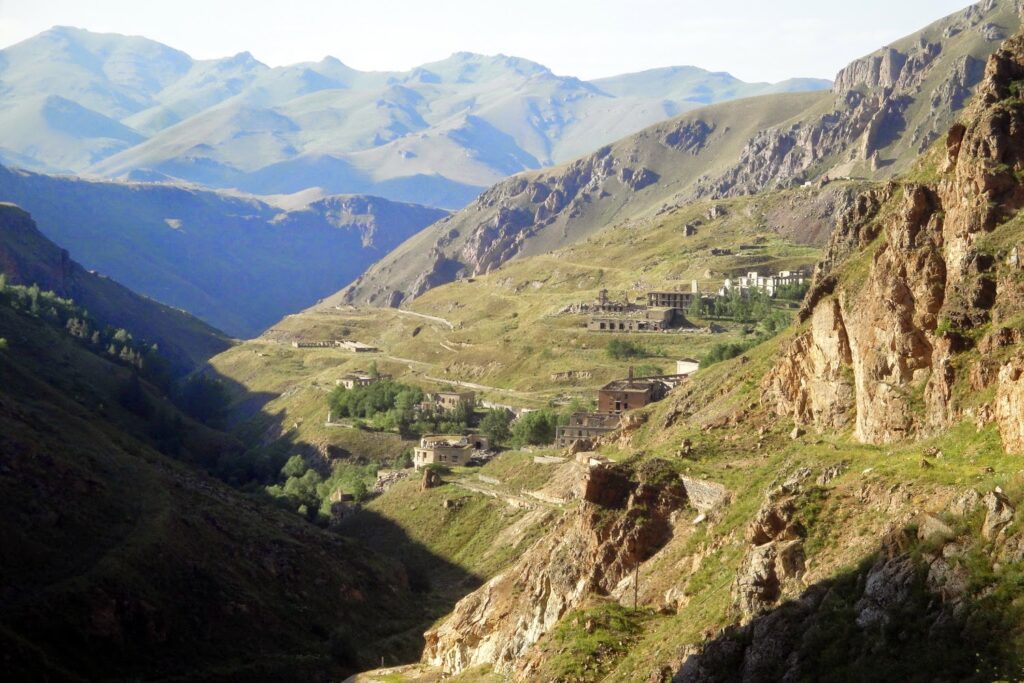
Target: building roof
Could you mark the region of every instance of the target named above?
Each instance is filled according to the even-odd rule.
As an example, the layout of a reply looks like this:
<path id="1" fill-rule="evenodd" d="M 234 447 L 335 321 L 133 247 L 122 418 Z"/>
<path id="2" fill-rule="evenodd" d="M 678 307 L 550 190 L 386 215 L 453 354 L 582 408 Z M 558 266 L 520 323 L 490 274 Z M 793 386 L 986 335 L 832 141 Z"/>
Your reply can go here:
<path id="1" fill-rule="evenodd" d="M 626 379 L 614 380 L 603 387 L 600 391 L 637 392 L 645 392 L 651 390 L 654 384 L 659 382 L 659 380 L 638 378 L 640 379 Z"/>

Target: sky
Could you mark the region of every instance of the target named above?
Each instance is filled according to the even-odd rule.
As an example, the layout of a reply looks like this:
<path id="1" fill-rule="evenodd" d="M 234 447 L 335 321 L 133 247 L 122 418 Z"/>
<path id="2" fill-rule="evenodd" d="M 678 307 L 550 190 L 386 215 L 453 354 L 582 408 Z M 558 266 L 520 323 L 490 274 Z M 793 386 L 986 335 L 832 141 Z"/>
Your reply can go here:
<path id="1" fill-rule="evenodd" d="M 746 81 L 776 81 L 791 77 L 831 78 L 845 64 L 968 4 L 966 0 L 599 0 L 282 0 L 0 0 L 0 46 L 11 45 L 56 25 L 76 26 L 94 31 L 146 36 L 184 51 L 196 58 L 216 58 L 247 51 L 271 66 L 319 60 L 328 54 L 359 70 L 402 70 L 444 58 L 457 51 L 514 55 L 545 64 L 557 74 L 589 79 L 671 65 L 693 65 L 716 71 L 727 71 Z"/>

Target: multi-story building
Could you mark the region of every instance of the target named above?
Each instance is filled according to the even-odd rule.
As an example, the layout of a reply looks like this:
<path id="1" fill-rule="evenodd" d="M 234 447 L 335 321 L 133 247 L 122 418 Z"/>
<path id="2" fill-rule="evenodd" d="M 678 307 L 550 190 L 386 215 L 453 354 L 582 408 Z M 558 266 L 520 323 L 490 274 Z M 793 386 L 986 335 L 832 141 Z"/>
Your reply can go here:
<path id="1" fill-rule="evenodd" d="M 618 428 L 621 417 L 619 413 L 573 413 L 567 425 L 557 427 L 555 445 L 559 448 L 565 448 L 581 441 L 586 441 L 591 443 Z"/>

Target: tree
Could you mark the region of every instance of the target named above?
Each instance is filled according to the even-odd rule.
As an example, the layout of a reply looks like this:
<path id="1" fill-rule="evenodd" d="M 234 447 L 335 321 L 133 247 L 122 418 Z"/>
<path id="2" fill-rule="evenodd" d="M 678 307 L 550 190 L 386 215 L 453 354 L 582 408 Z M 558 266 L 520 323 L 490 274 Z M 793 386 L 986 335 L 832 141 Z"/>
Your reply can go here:
<path id="1" fill-rule="evenodd" d="M 402 452 L 397 461 L 397 466 L 403 469 L 407 469 L 413 467 L 414 464 L 413 459 L 413 451 L 411 448 L 407 448 Z"/>
<path id="2" fill-rule="evenodd" d="M 513 426 L 512 430 L 513 440 L 518 446 L 531 445 L 547 445 L 554 441 L 557 418 L 550 410 L 545 409 L 524 414 Z"/>
<path id="3" fill-rule="evenodd" d="M 357 479 L 353 486 L 353 499 L 357 502 L 363 502 L 368 498 L 369 492 L 365 482 L 361 479 Z"/>
<path id="4" fill-rule="evenodd" d="M 229 402 L 227 390 L 223 383 L 219 380 L 210 378 L 204 375 L 196 375 L 188 379 L 182 387 L 179 393 L 178 400 L 179 407 L 189 415 L 203 422 L 214 426 L 219 425 L 226 415 Z"/>
<path id="5" fill-rule="evenodd" d="M 299 477 L 303 475 L 309 468 L 305 461 L 301 455 L 296 454 L 290 457 L 281 469 L 280 473 L 284 478 Z"/>
<path id="6" fill-rule="evenodd" d="M 489 410 L 485 416 L 481 420 L 479 427 L 481 433 L 488 437 L 491 443 L 497 444 L 506 443 L 511 436 L 511 415 L 508 410 L 501 408 L 495 408 Z"/>

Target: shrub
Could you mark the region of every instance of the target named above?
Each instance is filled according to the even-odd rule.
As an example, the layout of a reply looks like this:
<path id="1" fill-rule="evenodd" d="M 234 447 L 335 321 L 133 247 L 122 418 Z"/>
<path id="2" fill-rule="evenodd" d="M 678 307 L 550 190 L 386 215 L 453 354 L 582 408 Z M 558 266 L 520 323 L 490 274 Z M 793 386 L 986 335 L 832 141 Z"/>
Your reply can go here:
<path id="1" fill-rule="evenodd" d="M 639 344 L 628 340 L 617 339 L 613 339 L 608 342 L 607 349 L 607 353 L 611 358 L 619 360 L 641 357 L 645 357 L 649 355 L 646 349 Z"/>

